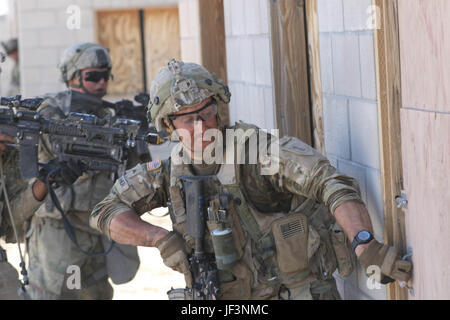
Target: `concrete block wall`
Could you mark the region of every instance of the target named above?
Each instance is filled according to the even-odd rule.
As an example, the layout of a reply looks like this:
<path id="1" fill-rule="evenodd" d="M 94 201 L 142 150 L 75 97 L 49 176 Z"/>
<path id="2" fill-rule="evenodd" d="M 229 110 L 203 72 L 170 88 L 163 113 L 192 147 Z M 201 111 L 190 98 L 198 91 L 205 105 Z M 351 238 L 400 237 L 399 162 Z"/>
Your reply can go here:
<path id="1" fill-rule="evenodd" d="M 66 47 L 72 44 L 83 41 L 96 41 L 95 26 L 95 11 L 106 9 L 124 9 L 177 6 L 177 0 L 32 0 L 20 1 L 16 0 L 18 5 L 18 29 L 21 70 L 21 88 L 23 96 L 31 96 L 54 92 L 65 89 L 65 85 L 59 81 L 59 72 L 57 64 Z M 80 13 L 80 28 L 69 28 L 67 22 L 73 15 L 73 11 L 68 10 L 70 6 L 76 6 Z"/>
<path id="2" fill-rule="evenodd" d="M 275 117 L 274 112 L 272 70 L 270 36 L 269 4 L 268 0 L 224 0 L 224 7 L 226 42 L 228 83 L 232 95 L 230 105 L 230 123 L 241 120 L 256 124 L 261 128 L 270 129 L 275 128 Z"/>
<path id="3" fill-rule="evenodd" d="M 373 224 L 376 239 L 383 241 L 384 237 L 383 204 L 381 182 L 380 154 L 379 147 L 378 112 L 374 50 L 374 34 L 370 23 L 373 19 L 369 14 L 372 0 L 318 0 L 318 7 L 320 50 L 325 138 L 325 146 L 326 154 L 339 171 L 357 179 L 359 183 L 363 199 L 367 205 Z M 384 285 L 379 289 L 370 289 L 367 284 L 367 276 L 359 266 L 357 271 L 344 281 L 339 279 L 339 289 L 343 298 L 348 299 L 386 299 L 386 289 Z"/>

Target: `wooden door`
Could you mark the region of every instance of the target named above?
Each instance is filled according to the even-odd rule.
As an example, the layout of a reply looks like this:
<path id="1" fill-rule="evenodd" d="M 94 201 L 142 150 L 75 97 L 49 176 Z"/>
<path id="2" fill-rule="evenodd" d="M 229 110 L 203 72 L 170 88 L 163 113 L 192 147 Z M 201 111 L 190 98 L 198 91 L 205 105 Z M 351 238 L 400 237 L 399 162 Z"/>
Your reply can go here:
<path id="1" fill-rule="evenodd" d="M 181 59 L 180 35 L 180 31 L 178 13 L 178 8 L 165 8 L 163 9 L 146 9 L 144 15 L 144 31 L 146 63 L 146 68 L 148 87 L 149 89 L 153 79 L 155 78 L 161 67 L 166 66 L 170 58 Z"/>
<path id="2" fill-rule="evenodd" d="M 408 201 L 405 211 L 406 240 L 413 253 L 412 259 L 414 267 L 412 284 L 414 292 L 409 299 L 450 299 L 450 125 L 450 39 L 448 35 L 450 28 L 450 1 L 446 0 L 425 1 L 421 0 L 398 0 L 399 35 L 402 91 L 402 107 L 400 111 L 404 190 Z"/>
<path id="3" fill-rule="evenodd" d="M 103 11 L 97 12 L 97 32 L 98 42 L 105 47 L 109 48 L 113 66 L 112 73 L 115 79 L 108 84 L 108 94 L 135 94 L 144 90 L 142 54 L 142 46 L 140 28 L 139 10 L 121 10 L 119 11 Z"/>

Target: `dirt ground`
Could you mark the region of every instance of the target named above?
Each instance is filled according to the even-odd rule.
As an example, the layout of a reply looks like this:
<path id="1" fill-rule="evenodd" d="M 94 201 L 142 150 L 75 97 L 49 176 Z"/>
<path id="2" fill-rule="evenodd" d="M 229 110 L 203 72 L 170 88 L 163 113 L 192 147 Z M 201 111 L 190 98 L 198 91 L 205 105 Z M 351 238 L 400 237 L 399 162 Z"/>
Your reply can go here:
<path id="1" fill-rule="evenodd" d="M 167 300 L 167 292 L 171 287 L 176 288 L 184 287 L 184 279 L 183 275 L 170 269 L 164 265 L 160 256 L 159 251 L 155 248 L 143 247 L 139 247 L 138 251 L 140 258 L 140 267 L 134 279 L 126 284 L 118 285 L 111 283 L 114 288 L 114 295 L 113 300 Z M 165 228 L 171 231 L 171 224 L 169 216 L 160 217 L 163 213 L 167 212 L 167 208 L 160 208 L 152 211 L 156 216 L 146 213 L 142 217 L 145 221 Z M 5 244 L 3 241 L 1 244 L 7 252 L 9 262 L 20 272 L 18 265 L 20 261 L 18 249 L 16 244 Z"/>

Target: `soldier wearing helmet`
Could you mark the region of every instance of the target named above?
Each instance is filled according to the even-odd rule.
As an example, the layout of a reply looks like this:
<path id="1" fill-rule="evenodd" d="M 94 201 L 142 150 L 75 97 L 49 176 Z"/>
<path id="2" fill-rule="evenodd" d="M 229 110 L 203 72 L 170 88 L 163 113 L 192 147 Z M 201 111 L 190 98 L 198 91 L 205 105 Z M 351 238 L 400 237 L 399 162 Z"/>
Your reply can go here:
<path id="1" fill-rule="evenodd" d="M 227 128 L 217 116 L 220 102 L 229 102 L 230 93 L 226 85 L 200 65 L 171 60 L 152 82 L 150 116 L 158 130 L 166 129 L 178 143 L 170 159 L 140 164 L 117 180 L 109 195 L 93 209 L 90 220 L 91 225 L 117 242 L 141 246 L 153 246 L 159 249 L 165 265 L 184 274 L 187 288 L 170 290 L 168 298 L 181 299 L 340 299 L 333 274 L 336 269 L 342 277 L 348 276 L 354 268 L 353 250 L 363 266 L 376 265 L 381 268 L 384 283 L 395 279 L 406 281 L 410 277 L 411 264 L 400 260 L 396 250 L 373 239 L 371 222 L 356 180 L 339 173 L 323 155 L 294 137 L 277 138 L 253 125 L 239 123 Z M 172 231 L 145 222 L 138 216 L 152 209 L 169 205 L 173 227 Z M 199 272 L 195 265 L 208 261 Z M 226 133 L 226 138 L 220 136 L 217 132 Z M 258 161 L 249 161 L 255 154 Z M 183 161 L 173 161 L 183 155 Z M 351 248 L 348 239 L 353 240 Z"/>
<path id="2" fill-rule="evenodd" d="M 103 254 L 111 246 L 111 241 L 89 226 L 89 215 L 94 205 L 107 195 L 114 182 L 114 177 L 111 173 L 96 171 L 83 172 L 78 163 L 69 163 L 71 175 L 54 191 L 75 234 L 78 244 L 75 243 L 64 225 L 61 215 L 50 197 L 34 213 L 28 233 L 30 294 L 33 299 L 113 299 L 113 289 L 108 281 L 109 277 L 116 284 L 129 282 L 134 276 L 139 265 L 139 260 L 136 247 L 116 244 L 108 254 Z M 101 99 L 107 92 L 108 81 L 110 80 L 112 63 L 107 48 L 95 43 L 84 42 L 73 45 L 66 49 L 58 66 L 61 73 L 61 79 L 69 89 L 52 95 L 48 95 L 37 111 L 46 118 L 57 119 L 65 117 L 71 112 L 78 112 L 92 114 L 101 117 L 113 115 L 111 110 L 102 106 Z M 45 163 L 53 163 L 55 156 L 52 152 L 48 138 L 45 136 L 40 139 L 39 148 L 39 161 Z M 49 170 L 48 166 L 43 168 L 40 179 L 45 180 L 45 174 Z M 136 157 L 131 160 L 131 156 L 128 163 L 131 168 L 137 164 Z M 90 254 L 86 255 L 79 248 Z"/>
<path id="3" fill-rule="evenodd" d="M 11 70 L 11 74 L 9 82 L 9 86 L 6 93 L 7 96 L 14 96 L 20 93 L 20 78 L 19 59 L 18 38 L 13 38 L 5 42 L 1 42 L 6 54 L 13 62 L 13 66 Z"/>

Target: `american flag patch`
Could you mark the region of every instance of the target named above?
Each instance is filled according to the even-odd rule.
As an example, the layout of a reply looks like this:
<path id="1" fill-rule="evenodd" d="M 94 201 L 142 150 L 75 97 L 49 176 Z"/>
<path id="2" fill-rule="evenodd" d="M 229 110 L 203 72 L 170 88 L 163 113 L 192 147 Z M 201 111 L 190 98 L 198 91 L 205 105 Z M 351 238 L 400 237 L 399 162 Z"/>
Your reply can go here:
<path id="1" fill-rule="evenodd" d="M 146 163 L 147 171 L 153 171 L 159 169 L 161 166 L 161 161 L 159 157 L 157 160 L 150 162 Z"/>

